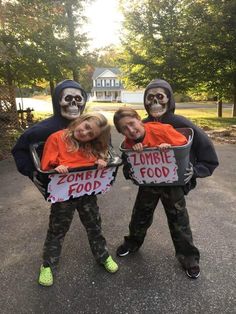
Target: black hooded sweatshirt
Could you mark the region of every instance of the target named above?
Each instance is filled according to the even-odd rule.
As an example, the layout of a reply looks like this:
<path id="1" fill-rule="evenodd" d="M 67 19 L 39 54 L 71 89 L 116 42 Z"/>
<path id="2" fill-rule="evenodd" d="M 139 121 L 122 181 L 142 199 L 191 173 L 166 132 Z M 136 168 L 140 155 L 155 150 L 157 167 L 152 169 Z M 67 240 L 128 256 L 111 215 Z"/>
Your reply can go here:
<path id="1" fill-rule="evenodd" d="M 87 97 L 86 92 L 82 88 L 79 83 L 72 80 L 64 80 L 57 85 L 55 89 L 52 97 L 53 109 L 54 115 L 53 116 L 38 123 L 28 129 L 20 136 L 12 150 L 12 152 L 18 171 L 22 174 L 31 178 L 32 180 L 33 176 L 33 171 L 36 170 L 33 163 L 29 148 L 31 144 L 40 142 L 45 141 L 48 137 L 50 135 L 58 130 L 66 128 L 71 121 L 66 119 L 61 116 L 61 111 L 59 102 L 62 92 L 65 88 L 75 88 L 80 90 L 84 98 L 86 104 Z M 82 110 L 84 110 L 85 104 Z"/>
<path id="2" fill-rule="evenodd" d="M 144 123 L 149 122 L 157 121 L 165 124 L 169 124 L 176 128 L 192 128 L 194 132 L 193 142 L 191 147 L 190 156 L 190 160 L 193 166 L 194 170 L 194 174 L 191 180 L 185 187 L 186 194 L 190 189 L 193 189 L 196 185 L 196 178 L 203 178 L 209 176 L 211 176 L 216 167 L 219 165 L 218 159 L 213 145 L 211 141 L 205 132 L 194 124 L 189 120 L 182 116 L 174 114 L 175 110 L 175 102 L 173 92 L 171 87 L 167 81 L 159 79 L 157 79 L 150 82 L 146 88 L 144 94 L 144 105 L 146 110 L 149 116 L 143 120 Z M 168 109 L 166 113 L 159 118 L 155 118 L 150 115 L 148 111 L 148 108 L 145 103 L 146 94 L 149 89 L 158 87 L 166 90 L 169 98 Z"/>

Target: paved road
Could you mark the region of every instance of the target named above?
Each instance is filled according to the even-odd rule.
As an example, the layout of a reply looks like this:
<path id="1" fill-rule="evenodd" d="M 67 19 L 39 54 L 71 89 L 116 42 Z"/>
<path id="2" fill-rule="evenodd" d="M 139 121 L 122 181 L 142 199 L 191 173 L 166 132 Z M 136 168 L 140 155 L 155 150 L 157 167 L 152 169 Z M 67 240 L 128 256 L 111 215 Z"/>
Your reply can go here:
<path id="1" fill-rule="evenodd" d="M 235 261 L 236 243 L 236 194 L 236 166 L 235 159 L 236 145 L 216 144 L 221 165 L 210 178 L 200 180 L 197 188 L 186 197 L 195 241 L 201 252 L 201 277 L 195 281 L 189 280 L 175 260 L 174 252 L 162 206 L 158 205 L 153 224 L 149 231 L 143 247 L 135 255 L 117 259 L 120 266 L 119 272 L 113 275 L 107 273 L 93 261 L 85 232 L 76 214 L 73 223 L 65 241 L 59 271 L 52 288 L 44 288 L 37 285 L 37 274 L 41 259 L 41 252 L 46 233 L 48 221 L 49 207 L 32 183 L 17 172 L 11 159 L 0 162 L 1 183 L 0 198 L 0 223 L 1 231 L 0 252 L 1 273 L 0 277 L 1 287 L 0 308 L 2 314 L 27 314 L 31 313 L 48 314 L 68 313 L 99 314 L 191 314 L 195 313 L 209 314 L 236 313 L 236 265 Z M 103 219 L 103 228 L 110 251 L 114 255 L 117 247 L 126 233 L 137 187 L 124 180 L 120 169 L 115 183 L 111 191 L 98 198 Z M 117 148 L 120 141 L 120 137 L 116 134 L 113 140 Z"/>

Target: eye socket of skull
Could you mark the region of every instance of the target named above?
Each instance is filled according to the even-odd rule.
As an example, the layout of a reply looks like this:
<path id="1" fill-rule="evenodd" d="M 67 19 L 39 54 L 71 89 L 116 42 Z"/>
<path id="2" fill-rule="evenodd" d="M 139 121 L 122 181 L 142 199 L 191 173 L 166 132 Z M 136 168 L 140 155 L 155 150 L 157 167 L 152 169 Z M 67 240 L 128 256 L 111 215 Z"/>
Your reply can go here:
<path id="1" fill-rule="evenodd" d="M 86 100 L 83 96 L 82 91 L 78 89 L 74 88 L 65 88 L 62 92 L 61 98 L 59 102 L 61 109 L 61 116 L 69 120 L 73 120 L 79 117 L 81 114 L 83 110 Z"/>
<path id="2" fill-rule="evenodd" d="M 146 100 L 146 104 L 149 106 L 151 106 L 155 104 L 156 103 L 158 103 L 162 105 L 168 104 L 169 98 L 166 91 L 162 88 L 158 87 L 156 88 L 152 88 L 147 91 Z"/>
<path id="3" fill-rule="evenodd" d="M 73 101 L 74 98 L 76 100 L 74 101 L 81 102 L 83 98 L 79 95 L 74 95 L 76 96 L 70 95 L 66 95 L 65 100 L 65 101 L 69 102 Z"/>
<path id="4" fill-rule="evenodd" d="M 153 101 L 154 99 L 155 98 L 156 98 L 161 101 L 162 100 L 164 99 L 165 95 L 161 94 L 162 93 L 158 93 L 156 94 L 148 94 L 147 97 L 148 102 L 149 101 Z"/>

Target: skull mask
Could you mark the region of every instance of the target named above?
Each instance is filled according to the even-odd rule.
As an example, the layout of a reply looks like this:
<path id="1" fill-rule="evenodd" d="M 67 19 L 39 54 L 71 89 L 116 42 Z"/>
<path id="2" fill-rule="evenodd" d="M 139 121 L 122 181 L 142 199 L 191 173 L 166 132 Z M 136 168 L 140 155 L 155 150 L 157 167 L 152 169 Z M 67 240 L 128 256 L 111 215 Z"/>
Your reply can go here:
<path id="1" fill-rule="evenodd" d="M 164 89 L 159 87 L 157 88 L 150 88 L 147 92 L 145 99 L 145 106 L 147 110 L 150 115 L 157 118 L 165 114 L 168 108 L 168 103 L 169 99 Z"/>
<path id="2" fill-rule="evenodd" d="M 80 90 L 75 88 L 65 88 L 62 92 L 60 103 L 61 109 L 61 115 L 65 118 L 69 120 L 73 120 L 77 118 L 81 115 L 83 108 L 85 104 L 85 99 Z"/>

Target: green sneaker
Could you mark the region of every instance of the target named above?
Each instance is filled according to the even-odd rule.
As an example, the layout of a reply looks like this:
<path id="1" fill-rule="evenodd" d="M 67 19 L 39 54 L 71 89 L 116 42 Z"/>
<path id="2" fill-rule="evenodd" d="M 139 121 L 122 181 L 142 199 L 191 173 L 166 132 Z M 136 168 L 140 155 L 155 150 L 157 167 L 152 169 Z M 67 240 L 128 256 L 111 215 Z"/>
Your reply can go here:
<path id="1" fill-rule="evenodd" d="M 42 265 L 41 264 L 39 277 L 38 282 L 38 283 L 43 286 L 52 286 L 53 284 L 53 276 L 52 271 L 50 267 L 45 267 Z"/>
<path id="2" fill-rule="evenodd" d="M 113 260 L 111 256 L 109 256 L 103 264 L 106 270 L 111 273 L 115 273 L 118 269 L 118 267 L 117 263 Z"/>

